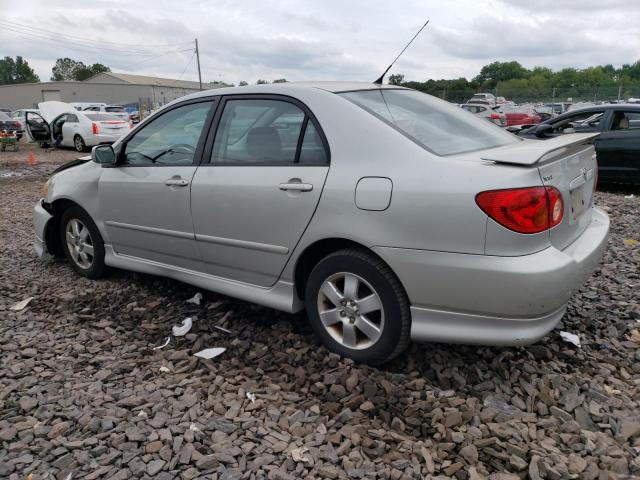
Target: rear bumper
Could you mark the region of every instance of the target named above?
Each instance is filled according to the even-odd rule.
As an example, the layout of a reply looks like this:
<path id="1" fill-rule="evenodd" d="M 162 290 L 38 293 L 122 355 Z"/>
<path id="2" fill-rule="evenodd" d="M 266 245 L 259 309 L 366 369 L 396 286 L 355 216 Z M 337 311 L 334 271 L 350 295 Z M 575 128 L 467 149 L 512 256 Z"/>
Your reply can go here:
<path id="1" fill-rule="evenodd" d="M 127 133 L 128 133 L 128 130 L 124 132 L 117 134 L 103 134 L 93 135 L 87 138 L 85 143 L 88 145 L 94 145 L 114 143 L 116 141 Z"/>
<path id="2" fill-rule="evenodd" d="M 531 255 L 512 257 L 486 256 L 379 247 L 373 249 L 393 268 L 403 284 L 411 302 L 412 322 L 412 339 L 494 345 L 512 345 L 532 343 L 541 338 L 560 321 L 572 294 L 590 275 L 601 259 L 606 247 L 609 225 L 609 218 L 602 210 L 594 209 L 591 223 L 578 239 L 562 251 L 552 247 Z"/>
<path id="3" fill-rule="evenodd" d="M 47 256 L 46 237 L 46 229 L 49 221 L 53 218 L 51 214 L 44 209 L 42 205 L 42 200 L 39 200 L 33 208 L 33 220 L 35 235 L 34 246 L 37 256 L 42 259 Z"/>

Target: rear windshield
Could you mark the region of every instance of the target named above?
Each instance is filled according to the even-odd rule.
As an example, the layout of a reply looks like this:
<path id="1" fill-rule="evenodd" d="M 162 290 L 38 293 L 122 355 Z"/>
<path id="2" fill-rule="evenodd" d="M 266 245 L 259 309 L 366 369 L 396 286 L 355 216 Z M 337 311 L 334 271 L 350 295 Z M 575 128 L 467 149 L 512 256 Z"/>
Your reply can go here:
<path id="1" fill-rule="evenodd" d="M 461 109 L 437 98 L 414 90 L 394 90 L 390 89 L 349 92 L 341 94 L 365 110 L 391 126 L 424 148 L 438 155 L 444 156 L 496 147 L 520 141 L 517 137 L 480 118 L 470 115 Z"/>
<path id="2" fill-rule="evenodd" d="M 11 118 L 7 113 L 0 111 L 0 120 L 4 121 L 11 120 Z"/>
<path id="3" fill-rule="evenodd" d="M 105 107 L 105 111 L 108 112 L 114 112 L 119 113 L 126 112 L 124 108 L 119 106 L 112 106 L 110 107 Z"/>
<path id="4" fill-rule="evenodd" d="M 119 117 L 114 115 L 104 114 L 93 114 L 85 113 L 86 117 L 93 121 L 122 121 L 122 118 Z"/>

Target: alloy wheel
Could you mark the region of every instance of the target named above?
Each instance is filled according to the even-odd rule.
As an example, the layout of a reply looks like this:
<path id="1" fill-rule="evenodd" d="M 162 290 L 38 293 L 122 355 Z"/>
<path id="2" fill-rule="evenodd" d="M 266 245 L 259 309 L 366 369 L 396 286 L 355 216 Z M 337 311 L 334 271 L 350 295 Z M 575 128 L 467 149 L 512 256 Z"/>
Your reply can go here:
<path id="1" fill-rule="evenodd" d="M 94 249 L 92 239 L 89 230 L 81 221 L 76 218 L 72 218 L 68 222 L 65 229 L 65 236 L 68 250 L 73 261 L 81 268 L 86 270 L 90 268 L 93 262 L 94 256 Z"/>
<path id="2" fill-rule="evenodd" d="M 385 321 L 384 310 L 380 296 L 370 284 L 361 277 L 352 273 L 342 272 L 332 275 L 324 281 L 318 293 L 317 306 L 321 323 L 332 338 L 347 348 L 359 350 L 369 348 L 379 340 L 383 330 Z"/>
<path id="3" fill-rule="evenodd" d="M 84 149 L 85 148 L 84 143 L 81 137 L 77 136 L 76 136 L 74 141 L 76 150 L 80 152 L 82 152 Z"/>

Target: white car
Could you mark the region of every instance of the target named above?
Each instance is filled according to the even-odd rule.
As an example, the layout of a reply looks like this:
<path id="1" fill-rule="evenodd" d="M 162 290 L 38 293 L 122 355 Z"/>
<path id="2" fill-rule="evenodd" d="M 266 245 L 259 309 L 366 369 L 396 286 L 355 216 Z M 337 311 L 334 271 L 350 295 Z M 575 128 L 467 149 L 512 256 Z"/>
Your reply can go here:
<path id="1" fill-rule="evenodd" d="M 119 105 L 108 105 L 105 103 L 73 102 L 69 104 L 79 111 L 84 111 L 103 112 L 110 113 L 125 121 L 130 121 L 130 117 L 128 113 L 123 106 Z"/>
<path id="2" fill-rule="evenodd" d="M 474 114 L 479 117 L 484 118 L 489 121 L 497 125 L 502 127 L 506 126 L 506 117 L 502 111 L 500 106 L 492 107 L 488 105 L 482 104 L 467 103 L 460 106 L 462 109 Z"/>
<path id="3" fill-rule="evenodd" d="M 31 140 L 42 143 L 73 147 L 79 152 L 83 152 L 96 145 L 113 143 L 129 131 L 131 127 L 128 121 L 123 120 L 110 113 L 78 111 L 70 104 L 57 101 L 46 101 L 38 104 L 39 113 L 27 111 L 26 116 L 26 130 Z"/>

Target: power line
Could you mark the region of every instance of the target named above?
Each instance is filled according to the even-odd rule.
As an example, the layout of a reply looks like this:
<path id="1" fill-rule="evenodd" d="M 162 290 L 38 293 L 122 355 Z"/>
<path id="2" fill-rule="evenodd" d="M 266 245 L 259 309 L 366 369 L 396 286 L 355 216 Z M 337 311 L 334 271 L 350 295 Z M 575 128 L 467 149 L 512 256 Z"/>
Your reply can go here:
<path id="1" fill-rule="evenodd" d="M 135 66 L 160 57 L 174 53 L 179 53 L 183 52 L 192 51 L 191 49 L 187 49 L 185 50 L 179 50 L 166 52 L 162 53 L 132 64 L 126 65 L 119 68 L 126 69 Z"/>
<path id="2" fill-rule="evenodd" d="M 71 39 L 75 39 L 85 43 L 93 43 L 100 47 L 104 46 L 106 44 L 125 48 L 136 47 L 145 47 L 149 48 L 166 47 L 174 47 L 183 45 L 187 43 L 191 43 L 190 41 L 186 41 L 177 43 L 157 44 L 150 44 L 146 43 L 140 44 L 130 44 L 119 42 L 114 42 L 103 40 L 94 40 L 81 36 L 66 34 L 61 34 L 58 32 L 23 24 L 13 21 L 2 19 L 0 22 L 13 27 L 41 33 L 46 33 L 56 36 L 54 37 L 64 36 Z"/>
<path id="3" fill-rule="evenodd" d="M 195 51 L 190 58 L 188 62 L 182 72 L 178 78 L 178 80 L 180 80 L 193 60 L 193 59 L 195 56 Z"/>
<path id="4" fill-rule="evenodd" d="M 40 34 L 33 32 L 25 32 L 17 30 L 4 26 L 0 23 L 3 29 L 22 37 L 28 41 L 34 42 L 44 40 L 51 42 L 56 42 L 70 49 L 94 54 L 99 53 L 108 55 L 131 56 L 143 56 L 153 55 L 157 53 L 151 51 L 135 50 L 120 50 L 79 43 L 73 40 L 69 40 L 62 37 L 53 38 L 46 35 Z"/>

